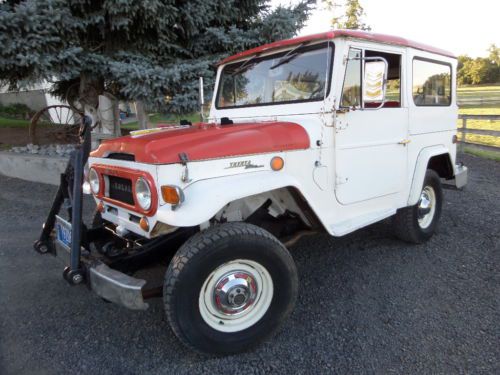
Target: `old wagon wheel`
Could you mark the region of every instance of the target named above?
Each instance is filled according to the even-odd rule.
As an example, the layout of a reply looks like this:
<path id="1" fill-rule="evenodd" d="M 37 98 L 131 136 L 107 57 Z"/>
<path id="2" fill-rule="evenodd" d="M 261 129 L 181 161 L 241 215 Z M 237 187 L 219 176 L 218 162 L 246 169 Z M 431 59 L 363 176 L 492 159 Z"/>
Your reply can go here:
<path id="1" fill-rule="evenodd" d="M 44 108 L 36 113 L 33 117 L 30 124 L 29 131 L 30 139 L 33 144 L 38 144 L 41 133 L 44 134 L 47 138 L 55 143 L 78 143 L 79 139 L 79 129 L 82 113 L 75 111 L 68 105 L 52 105 Z"/>

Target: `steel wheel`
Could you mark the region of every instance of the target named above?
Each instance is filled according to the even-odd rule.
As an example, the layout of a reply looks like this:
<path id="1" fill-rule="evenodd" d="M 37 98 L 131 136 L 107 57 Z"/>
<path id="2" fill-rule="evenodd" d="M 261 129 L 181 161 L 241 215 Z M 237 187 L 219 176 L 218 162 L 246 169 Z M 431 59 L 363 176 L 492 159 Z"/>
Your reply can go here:
<path id="1" fill-rule="evenodd" d="M 419 201 L 414 205 L 399 209 L 393 219 L 394 230 L 397 237 L 405 241 L 413 243 L 422 243 L 430 239 L 436 230 L 441 213 L 443 201 L 443 194 L 439 175 L 433 170 L 429 169 L 426 173 Z"/>
<path id="2" fill-rule="evenodd" d="M 435 212 L 436 200 L 436 194 L 432 186 L 429 185 L 424 187 L 421 194 L 420 199 L 418 203 L 418 221 L 419 225 L 423 230 L 429 227 L 433 220 Z"/>
<path id="3" fill-rule="evenodd" d="M 36 113 L 32 118 L 29 130 L 30 139 L 32 144 L 38 144 L 40 134 L 37 135 L 37 130 L 39 134 L 42 127 L 43 129 L 43 133 L 46 134 L 49 139 L 54 141 L 54 143 L 78 143 L 79 139 L 79 131 L 80 121 L 82 116 L 80 112 L 75 112 L 70 106 L 64 105 L 55 105 L 46 107 Z"/>
<path id="4" fill-rule="evenodd" d="M 246 350 L 258 344 L 276 332 L 292 310 L 296 299 L 298 288 L 298 280 L 296 268 L 291 256 L 285 247 L 274 237 L 263 229 L 247 223 L 232 222 L 214 226 L 191 237 L 178 250 L 171 261 L 165 275 L 165 281 L 163 290 L 165 311 L 172 330 L 185 345 L 199 352 L 217 354 L 232 354 Z"/>
<path id="5" fill-rule="evenodd" d="M 260 264 L 250 260 L 239 259 L 223 264 L 212 272 L 205 281 L 200 291 L 199 304 L 200 313 L 204 321 L 211 327 L 222 332 L 238 332 L 250 327 L 262 318 L 270 306 L 274 291 L 272 279 L 268 271 Z"/>

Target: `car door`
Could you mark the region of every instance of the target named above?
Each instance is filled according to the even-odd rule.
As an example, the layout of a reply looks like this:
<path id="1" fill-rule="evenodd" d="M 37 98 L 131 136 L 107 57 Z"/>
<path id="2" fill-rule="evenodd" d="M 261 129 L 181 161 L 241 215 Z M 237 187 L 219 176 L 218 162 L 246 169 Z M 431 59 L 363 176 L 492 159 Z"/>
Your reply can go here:
<path id="1" fill-rule="evenodd" d="M 348 54 L 340 107 L 336 117 L 335 132 L 335 147 L 336 171 L 335 194 L 339 202 L 346 205 L 395 194 L 402 190 L 406 178 L 408 126 L 408 109 L 403 100 L 404 72 L 404 51 L 393 53 L 350 47 Z M 377 109 L 383 102 L 369 102 L 363 96 L 363 77 L 367 61 L 383 57 L 387 62 L 387 85 L 386 100 L 382 107 Z"/>

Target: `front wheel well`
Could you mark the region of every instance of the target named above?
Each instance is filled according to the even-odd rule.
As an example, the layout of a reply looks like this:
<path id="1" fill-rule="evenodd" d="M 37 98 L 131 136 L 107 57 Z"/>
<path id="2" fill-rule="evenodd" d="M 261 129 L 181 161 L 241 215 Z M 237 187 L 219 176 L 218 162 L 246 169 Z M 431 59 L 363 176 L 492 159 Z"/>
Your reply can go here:
<path id="1" fill-rule="evenodd" d="M 450 156 L 450 155 L 446 153 L 431 157 L 428 163 L 427 169 L 432 169 L 438 174 L 440 178 L 450 179 L 454 177 L 454 172 Z"/>
<path id="2" fill-rule="evenodd" d="M 228 203 L 210 220 L 211 222 L 222 223 L 236 221 L 241 221 L 256 225 L 265 229 L 281 240 L 289 237 L 297 233 L 306 231 L 313 232 L 325 231 L 325 229 L 308 203 L 299 190 L 293 187 L 284 187 L 264 192 L 255 195 L 244 197 Z"/>

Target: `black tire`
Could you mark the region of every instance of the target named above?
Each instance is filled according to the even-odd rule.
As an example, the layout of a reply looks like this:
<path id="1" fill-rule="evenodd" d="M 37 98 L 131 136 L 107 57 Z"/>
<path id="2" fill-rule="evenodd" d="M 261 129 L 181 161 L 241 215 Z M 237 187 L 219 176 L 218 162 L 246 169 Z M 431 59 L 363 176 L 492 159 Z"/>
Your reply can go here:
<path id="1" fill-rule="evenodd" d="M 437 228 L 442 209 L 443 195 L 441 183 L 439 175 L 433 170 L 428 169 L 426 173 L 423 184 L 422 191 L 428 187 L 429 187 L 435 192 L 435 211 L 429 224 L 424 227 L 423 228 L 419 222 L 419 207 L 420 199 L 416 205 L 399 209 L 393 219 L 394 231 L 397 237 L 407 242 L 419 244 L 429 240 L 435 232 Z"/>
<path id="2" fill-rule="evenodd" d="M 298 277 L 294 261 L 285 246 L 268 232 L 254 225 L 243 223 L 226 223 L 196 234 L 191 238 L 178 250 L 167 269 L 163 291 L 166 315 L 174 333 L 186 347 L 201 353 L 226 355 L 244 351 L 258 344 L 275 333 L 294 308 L 298 289 Z M 200 305 L 201 291 L 209 276 L 219 268 L 237 260 L 248 260 L 256 263 L 265 268 L 271 277 L 274 290 L 270 304 L 262 317 L 248 328 L 235 332 L 222 332 L 211 327 L 202 316 Z"/>

